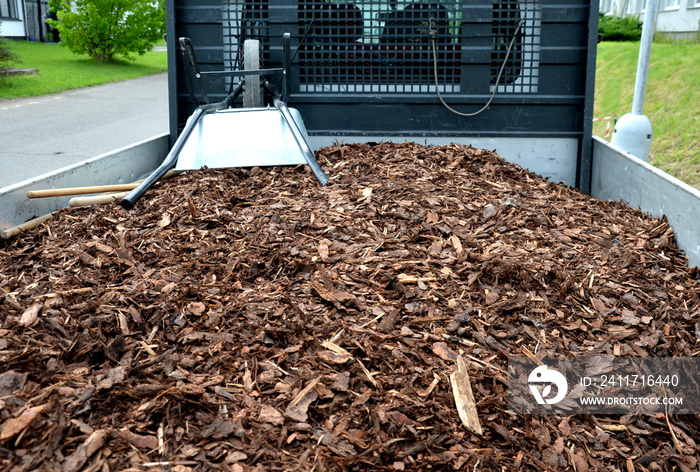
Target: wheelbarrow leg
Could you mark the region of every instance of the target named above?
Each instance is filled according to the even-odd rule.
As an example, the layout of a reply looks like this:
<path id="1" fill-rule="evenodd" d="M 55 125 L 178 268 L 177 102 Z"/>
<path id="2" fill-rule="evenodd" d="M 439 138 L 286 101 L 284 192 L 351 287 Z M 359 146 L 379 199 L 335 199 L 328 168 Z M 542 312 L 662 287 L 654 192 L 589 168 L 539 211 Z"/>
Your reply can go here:
<path id="1" fill-rule="evenodd" d="M 328 183 L 329 179 L 317 161 L 312 150 L 297 125 L 285 103 L 279 99 L 275 99 L 274 104 L 277 109 L 278 109 L 290 128 L 299 148 L 302 152 L 307 163 L 314 173 L 321 185 L 324 186 Z"/>

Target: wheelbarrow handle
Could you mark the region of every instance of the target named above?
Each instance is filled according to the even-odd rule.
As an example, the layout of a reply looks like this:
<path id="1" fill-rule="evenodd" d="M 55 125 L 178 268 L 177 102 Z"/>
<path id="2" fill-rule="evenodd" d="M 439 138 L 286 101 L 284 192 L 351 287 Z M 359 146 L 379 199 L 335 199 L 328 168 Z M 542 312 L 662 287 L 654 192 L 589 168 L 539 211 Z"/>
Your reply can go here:
<path id="1" fill-rule="evenodd" d="M 194 127 L 203 115 L 209 111 L 214 109 L 210 106 L 199 106 L 195 111 L 187 123 L 184 129 L 176 141 L 174 145 L 160 166 L 151 173 L 141 184 L 120 200 L 120 206 L 127 210 L 131 210 L 139 199 L 158 181 L 171 169 L 176 165 L 178 156 Z"/>
<path id="2" fill-rule="evenodd" d="M 179 41 L 184 69 L 184 74 L 191 99 L 198 106 L 201 102 L 195 93 L 199 93 L 204 103 L 210 104 L 211 102 L 202 86 L 201 79 L 202 77 L 191 40 L 187 37 L 180 37 Z M 198 90 L 195 91 L 193 82 L 190 76 L 190 71 L 194 78 Z"/>
<path id="3" fill-rule="evenodd" d="M 285 103 L 288 102 L 291 92 L 291 84 L 289 78 L 291 66 L 291 33 L 283 33 L 283 70 L 282 74 L 283 79 L 282 90 L 282 96 L 281 100 Z"/>

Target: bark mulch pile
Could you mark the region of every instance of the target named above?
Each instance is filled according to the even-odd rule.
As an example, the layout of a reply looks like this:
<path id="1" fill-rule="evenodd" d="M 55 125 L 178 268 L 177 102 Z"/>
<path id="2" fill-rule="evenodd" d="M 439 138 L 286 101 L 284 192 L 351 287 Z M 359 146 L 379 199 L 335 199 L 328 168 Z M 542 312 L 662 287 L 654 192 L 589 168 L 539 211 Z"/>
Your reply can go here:
<path id="1" fill-rule="evenodd" d="M 115 205 L 63 210 L 45 226 L 0 245 L 0 469 L 9 471 L 224 470 L 230 471 L 419 470 L 618 470 L 623 471 L 698 470 L 700 416 L 516 415 L 508 411 L 506 369 L 509 356 L 582 356 L 600 353 L 625 356 L 694 356 L 700 348 L 700 305 L 697 272 L 688 269 L 668 224 L 620 204 L 600 202 L 511 165 L 492 152 L 457 145 L 371 144 L 333 146 L 319 151 L 318 159 L 332 180 L 324 189 L 305 168 L 204 170 L 181 175 L 152 189 L 131 213 Z M 459 355 L 466 360 L 483 434 L 469 432 L 460 421 L 449 379 Z"/>

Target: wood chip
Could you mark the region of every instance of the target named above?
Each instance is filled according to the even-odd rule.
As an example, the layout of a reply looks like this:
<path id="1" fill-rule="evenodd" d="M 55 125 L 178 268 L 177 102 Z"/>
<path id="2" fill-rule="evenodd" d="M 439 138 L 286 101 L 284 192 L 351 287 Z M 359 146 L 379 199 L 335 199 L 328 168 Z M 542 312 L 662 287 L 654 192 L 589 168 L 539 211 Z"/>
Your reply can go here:
<path id="1" fill-rule="evenodd" d="M 471 386 L 471 381 L 464 358 L 460 356 L 457 359 L 457 368 L 450 375 L 454 398 L 460 419 L 467 430 L 481 436 L 483 433 L 478 414 Z"/>
<path id="2" fill-rule="evenodd" d="M 46 404 L 41 406 L 31 407 L 24 411 L 20 416 L 6 420 L 0 431 L 0 441 L 4 441 L 13 438 L 21 433 L 29 427 L 46 408 Z"/>

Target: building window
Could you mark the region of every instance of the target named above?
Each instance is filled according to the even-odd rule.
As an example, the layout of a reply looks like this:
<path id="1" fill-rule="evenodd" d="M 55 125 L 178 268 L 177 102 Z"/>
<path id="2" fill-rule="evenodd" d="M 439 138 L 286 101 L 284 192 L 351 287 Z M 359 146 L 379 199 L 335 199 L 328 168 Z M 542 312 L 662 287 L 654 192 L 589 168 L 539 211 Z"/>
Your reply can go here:
<path id="1" fill-rule="evenodd" d="M 9 19 L 19 19 L 18 14 L 17 16 L 16 0 L 0 0 L 0 18 Z"/>
<path id="2" fill-rule="evenodd" d="M 679 8 L 680 4 L 680 0 L 664 0 L 661 2 L 661 6 L 662 6 L 664 10 L 677 9 Z"/>

